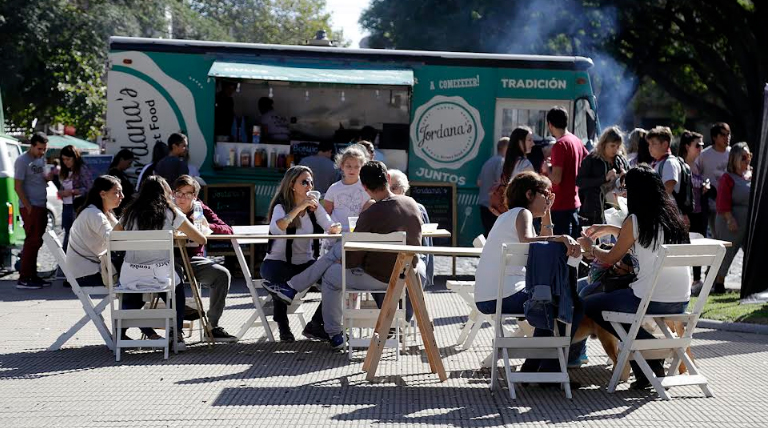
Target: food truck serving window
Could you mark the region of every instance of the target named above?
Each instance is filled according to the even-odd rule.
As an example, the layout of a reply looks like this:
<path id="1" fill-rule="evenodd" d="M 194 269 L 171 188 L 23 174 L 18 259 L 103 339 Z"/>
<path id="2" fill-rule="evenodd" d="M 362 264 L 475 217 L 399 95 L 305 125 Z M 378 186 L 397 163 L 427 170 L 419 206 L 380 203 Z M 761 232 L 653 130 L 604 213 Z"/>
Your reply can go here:
<path id="1" fill-rule="evenodd" d="M 339 65 L 335 64 L 327 65 L 316 64 L 308 65 L 304 64 L 278 65 L 259 63 L 233 62 L 215 61 L 208 73 L 209 77 L 240 79 L 328 84 L 375 85 L 398 86 L 413 86 L 413 70 L 388 68 L 373 68 L 362 66 Z"/>

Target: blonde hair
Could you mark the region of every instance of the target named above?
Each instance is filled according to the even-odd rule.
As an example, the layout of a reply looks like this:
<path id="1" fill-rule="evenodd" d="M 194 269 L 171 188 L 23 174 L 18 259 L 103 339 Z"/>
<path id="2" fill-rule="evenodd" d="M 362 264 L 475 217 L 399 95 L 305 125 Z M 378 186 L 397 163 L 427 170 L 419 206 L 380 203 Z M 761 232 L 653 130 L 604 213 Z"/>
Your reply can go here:
<path id="1" fill-rule="evenodd" d="M 312 177 L 312 170 L 305 166 L 300 165 L 289 168 L 286 172 L 270 204 L 268 212 L 268 222 L 271 222 L 274 209 L 277 204 L 281 204 L 286 213 L 292 211 L 296 205 L 293 192 L 293 187 L 300 176 L 306 172 Z M 298 215 L 292 222 L 291 225 L 296 228 L 300 227 L 300 219 Z"/>
<path id="2" fill-rule="evenodd" d="M 342 169 L 344 162 L 350 159 L 356 159 L 360 162 L 361 166 L 365 164 L 369 159 L 366 151 L 362 145 L 358 144 L 353 144 L 344 149 L 343 151 L 336 155 L 335 162 L 338 168 Z"/>
<path id="3" fill-rule="evenodd" d="M 621 130 L 618 126 L 612 126 L 605 129 L 602 133 L 595 147 L 594 152 L 595 156 L 607 161 L 605 154 L 606 150 L 606 146 L 611 143 L 619 143 L 619 151 L 621 151 L 621 147 L 623 142 L 623 134 Z"/>

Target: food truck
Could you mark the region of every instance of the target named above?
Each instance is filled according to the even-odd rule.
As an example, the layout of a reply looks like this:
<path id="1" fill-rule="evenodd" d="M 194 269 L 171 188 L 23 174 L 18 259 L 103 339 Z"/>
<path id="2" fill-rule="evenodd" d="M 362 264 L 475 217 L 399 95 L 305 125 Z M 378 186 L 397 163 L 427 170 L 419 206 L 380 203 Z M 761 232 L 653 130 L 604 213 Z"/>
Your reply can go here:
<path id="1" fill-rule="evenodd" d="M 254 183 L 254 194 L 254 210 L 256 218 L 263 218 L 286 168 L 313 152 L 320 141 L 333 141 L 339 148 L 360 137 L 363 128 L 376 130 L 373 138 L 388 167 L 404 170 L 412 183 L 449 185 L 453 203 L 450 224 L 440 224 L 452 231 L 456 245 L 469 245 L 482 230 L 479 214 L 477 178 L 484 162 L 495 154 L 496 142 L 519 125 L 529 125 L 539 137 L 547 135 L 545 116 L 550 107 L 559 105 L 569 110 L 571 131 L 584 141 L 593 140 L 597 124 L 594 97 L 588 73 L 593 61 L 583 57 L 545 56 L 387 50 L 114 37 L 110 39 L 107 122 L 104 138 L 107 154 L 127 147 L 137 156 L 134 175 L 151 160 L 153 146 L 175 132 L 184 132 L 189 138 L 189 164 L 197 168 L 205 183 Z"/>

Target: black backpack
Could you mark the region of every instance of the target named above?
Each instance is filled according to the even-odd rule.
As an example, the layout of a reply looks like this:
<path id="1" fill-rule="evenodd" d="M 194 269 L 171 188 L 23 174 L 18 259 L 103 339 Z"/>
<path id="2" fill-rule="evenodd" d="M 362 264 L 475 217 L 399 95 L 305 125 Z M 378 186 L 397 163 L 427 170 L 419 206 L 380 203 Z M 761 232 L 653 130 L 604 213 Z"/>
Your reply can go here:
<path id="1" fill-rule="evenodd" d="M 673 159 L 679 163 L 681 168 L 680 178 L 679 176 L 680 183 L 679 192 L 672 192 L 676 202 L 682 214 L 687 215 L 693 213 L 694 203 L 693 195 L 692 174 L 691 170 L 687 163 L 681 158 L 678 156 L 670 156 L 659 166 L 659 175 L 663 176 L 663 169 L 664 165 L 668 160 Z"/>

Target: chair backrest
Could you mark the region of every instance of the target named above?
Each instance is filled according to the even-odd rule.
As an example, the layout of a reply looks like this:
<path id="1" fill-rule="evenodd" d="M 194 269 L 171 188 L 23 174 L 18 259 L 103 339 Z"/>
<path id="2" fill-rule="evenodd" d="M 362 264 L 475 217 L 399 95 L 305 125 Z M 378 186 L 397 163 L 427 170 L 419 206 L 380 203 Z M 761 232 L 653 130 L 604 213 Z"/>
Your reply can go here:
<path id="1" fill-rule="evenodd" d="M 76 295 L 82 292 L 86 292 L 89 294 L 106 294 L 106 288 L 100 287 L 87 287 L 87 291 L 80 287 L 75 276 L 71 272 L 67 265 L 65 253 L 59 240 L 54 231 L 50 230 L 43 235 L 43 239 L 48 248 L 51 253 L 70 284 L 73 291 Z M 93 292 L 97 289 L 103 289 L 103 293 Z"/>
<path id="2" fill-rule="evenodd" d="M 725 255 L 726 250 L 724 244 L 669 244 L 661 245 L 654 266 L 654 274 L 651 286 L 646 294 L 642 299 L 637 311 L 628 337 L 636 337 L 651 300 L 654 291 L 657 285 L 663 269 L 669 267 L 683 267 L 696 266 L 709 267 L 704 283 L 693 311 L 694 321 L 691 327 L 695 329 L 695 323 L 702 311 L 718 271 Z"/>
<path id="3" fill-rule="evenodd" d="M 526 266 L 527 264 L 529 250 L 530 244 L 524 243 L 502 243 L 501 248 L 501 262 L 499 268 L 499 278 L 497 294 L 496 319 L 500 320 L 505 279 L 507 268 L 511 266 Z"/>
<path id="4" fill-rule="evenodd" d="M 115 251 L 168 251 L 171 278 L 173 278 L 174 271 L 174 242 L 173 231 L 169 230 L 133 231 L 113 231 L 107 233 L 108 251 L 110 254 Z M 110 262 L 109 266 L 110 288 L 114 287 L 112 265 Z"/>
<path id="5" fill-rule="evenodd" d="M 406 232 L 402 231 L 392 232 L 393 233 L 383 234 L 364 232 L 350 232 L 342 234 L 342 291 L 346 291 L 346 251 L 343 250 L 344 246 L 347 242 L 385 243 L 389 243 L 405 245 L 406 243 Z"/>
<path id="6" fill-rule="evenodd" d="M 269 225 L 251 225 L 249 226 L 231 226 L 234 234 L 241 235 L 239 234 L 245 235 L 249 234 L 258 235 L 269 235 Z M 248 244 L 261 244 L 266 243 L 266 238 L 256 237 L 252 239 L 239 239 L 238 241 L 241 245 Z"/>

